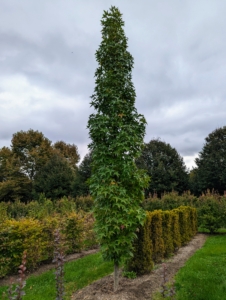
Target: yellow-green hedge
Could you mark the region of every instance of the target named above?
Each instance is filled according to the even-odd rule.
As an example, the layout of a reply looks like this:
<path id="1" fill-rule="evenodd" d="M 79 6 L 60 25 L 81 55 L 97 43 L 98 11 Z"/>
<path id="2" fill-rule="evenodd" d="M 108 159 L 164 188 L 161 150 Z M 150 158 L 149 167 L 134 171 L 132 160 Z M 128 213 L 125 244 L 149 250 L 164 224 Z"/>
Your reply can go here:
<path id="1" fill-rule="evenodd" d="M 197 232 L 197 213 L 195 208 L 184 206 L 179 207 L 179 208 L 168 211 L 156 210 L 152 212 L 147 212 L 145 222 L 143 227 L 139 228 L 138 237 L 134 244 L 134 256 L 128 263 L 127 270 L 134 271 L 138 274 L 148 273 L 153 267 L 153 262 L 159 262 L 164 258 L 168 257 L 176 251 L 181 245 L 185 245 Z"/>
<path id="2" fill-rule="evenodd" d="M 30 218 L 25 218 L 18 220 L 5 220 L 0 225 L 0 278 L 6 275 L 17 271 L 18 266 L 20 265 L 23 251 L 27 249 L 27 270 L 36 268 L 41 262 L 48 260 L 52 260 L 53 256 L 53 244 L 54 240 L 53 233 L 56 228 L 60 228 L 64 244 L 66 247 L 66 253 L 74 253 L 80 251 L 85 248 L 90 247 L 96 244 L 96 239 L 92 229 L 94 220 L 91 214 L 78 213 L 72 212 L 64 217 L 57 215 L 41 220 L 37 220 Z"/>
<path id="3" fill-rule="evenodd" d="M 148 273 L 152 270 L 153 266 L 153 262 L 152 258 L 153 248 L 152 242 L 150 238 L 151 234 L 151 229 L 152 215 L 150 212 L 146 212 L 146 219 L 144 225 L 140 227 L 137 231 L 137 238 L 134 243 L 134 249 L 133 254 L 136 259 L 131 259 L 127 266 L 128 271 L 134 271 L 138 274 L 142 275 L 143 274 Z"/>

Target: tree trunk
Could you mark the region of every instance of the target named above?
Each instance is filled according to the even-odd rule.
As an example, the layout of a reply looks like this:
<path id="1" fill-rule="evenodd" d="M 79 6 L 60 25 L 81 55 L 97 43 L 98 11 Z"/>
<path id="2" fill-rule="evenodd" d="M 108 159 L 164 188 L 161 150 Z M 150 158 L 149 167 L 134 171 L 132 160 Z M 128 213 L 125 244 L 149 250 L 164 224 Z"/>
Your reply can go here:
<path id="1" fill-rule="evenodd" d="M 116 262 L 114 265 L 114 291 L 115 293 L 118 289 L 119 279 L 119 266 Z"/>

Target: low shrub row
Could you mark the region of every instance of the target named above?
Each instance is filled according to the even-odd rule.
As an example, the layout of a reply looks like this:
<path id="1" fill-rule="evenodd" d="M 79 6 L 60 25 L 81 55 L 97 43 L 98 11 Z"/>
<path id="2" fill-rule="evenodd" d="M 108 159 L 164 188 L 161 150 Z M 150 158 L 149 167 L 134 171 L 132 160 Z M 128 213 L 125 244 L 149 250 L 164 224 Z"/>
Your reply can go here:
<path id="1" fill-rule="evenodd" d="M 77 213 L 73 212 L 64 215 L 56 214 L 47 218 L 40 220 L 32 218 L 22 218 L 18 220 L 12 219 L 6 219 L 0 223 L 0 278 L 12 273 L 16 272 L 21 260 L 22 255 L 25 249 L 27 252 L 27 266 L 28 270 L 35 269 L 41 262 L 53 260 L 53 251 L 54 231 L 59 227 L 62 236 L 66 254 L 78 252 L 84 249 L 88 249 L 94 247 L 97 243 L 93 228 L 94 219 L 91 213 L 85 213 L 81 211 Z"/>
<path id="2" fill-rule="evenodd" d="M 146 213 L 146 219 L 144 225 L 140 227 L 137 233 L 138 238 L 135 240 L 133 258 L 128 262 L 127 267 L 128 271 L 133 271 L 140 275 L 150 272 L 153 269 L 154 263 L 159 262 L 164 258 L 168 257 L 176 251 L 179 247 L 184 245 L 189 242 L 192 237 L 197 233 L 197 213 L 195 208 L 184 206 L 179 207 L 179 208 L 168 211 L 157 210 Z"/>
<path id="3" fill-rule="evenodd" d="M 213 192 L 208 191 L 199 197 L 194 196 L 189 192 L 187 192 L 182 195 L 178 195 L 178 193 L 174 192 L 164 194 L 161 198 L 157 198 L 155 195 L 147 199 L 143 202 L 143 208 L 146 210 L 151 211 L 159 209 L 166 210 L 173 209 L 178 207 L 182 205 L 194 207 L 197 209 L 198 219 L 198 225 L 200 228 L 204 228 L 210 231 L 210 233 L 216 232 L 220 228 L 226 227 L 226 195 L 221 196 L 213 191 Z"/>
<path id="4" fill-rule="evenodd" d="M 39 199 L 36 201 L 30 201 L 27 203 L 22 202 L 18 200 L 14 202 L 0 202 L 0 222 L 6 219 L 14 219 L 18 220 L 21 218 L 32 218 L 40 220 L 57 213 L 62 215 L 72 212 L 70 211 L 75 211 L 82 210 L 88 212 L 90 211 L 93 205 L 93 201 L 91 196 L 79 197 L 75 198 L 66 197 L 66 196 L 58 200 L 54 201 L 48 199 L 41 193 Z"/>

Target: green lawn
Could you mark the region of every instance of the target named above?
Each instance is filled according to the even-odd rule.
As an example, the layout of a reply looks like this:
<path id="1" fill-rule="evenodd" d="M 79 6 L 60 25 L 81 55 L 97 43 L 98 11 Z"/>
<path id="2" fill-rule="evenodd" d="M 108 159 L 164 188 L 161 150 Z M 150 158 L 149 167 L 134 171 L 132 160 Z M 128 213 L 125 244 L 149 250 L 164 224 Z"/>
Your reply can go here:
<path id="1" fill-rule="evenodd" d="M 189 259 L 184 267 L 180 269 L 175 278 L 176 280 L 177 300 L 189 300 L 193 299 L 202 300 L 226 300 L 226 235 L 218 235 L 214 236 L 209 236 L 204 246 L 199 250 Z"/>
<path id="2" fill-rule="evenodd" d="M 65 299 L 69 299 L 73 292 L 89 284 L 94 281 L 107 275 L 113 272 L 113 263 L 105 262 L 103 260 L 100 253 L 96 253 L 77 260 L 71 262 L 65 263 L 65 285 L 66 295 Z M 23 298 L 25 300 L 45 300 L 43 299 L 53 300 L 56 298 L 55 289 L 55 279 L 54 270 L 50 270 L 38 276 L 32 276 L 27 279 L 26 284 L 25 290 L 26 294 Z M 0 287 L 0 299 L 4 299 L 3 296 L 3 292 L 7 290 L 7 287 Z"/>

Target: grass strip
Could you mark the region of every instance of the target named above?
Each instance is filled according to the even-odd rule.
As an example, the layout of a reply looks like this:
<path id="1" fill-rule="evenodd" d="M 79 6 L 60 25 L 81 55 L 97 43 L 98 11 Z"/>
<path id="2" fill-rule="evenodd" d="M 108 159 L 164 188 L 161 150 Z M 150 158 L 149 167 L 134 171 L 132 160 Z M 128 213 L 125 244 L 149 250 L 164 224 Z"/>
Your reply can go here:
<path id="1" fill-rule="evenodd" d="M 226 300 L 226 235 L 217 235 L 215 236 L 210 236 L 207 240 L 203 247 L 194 254 L 187 262 L 184 267 L 179 270 L 175 278 L 175 284 L 177 292 L 176 295 L 176 300 L 189 300 L 193 299 L 202 300 Z"/>
<path id="2" fill-rule="evenodd" d="M 64 266 L 65 274 L 64 278 L 65 282 L 65 293 L 66 291 L 65 299 L 69 300 L 73 292 L 84 287 L 88 285 L 94 281 L 99 279 L 113 272 L 113 263 L 104 262 L 100 253 L 95 253 L 97 254 L 92 254 L 74 261 L 69 262 L 65 263 L 65 268 Z M 25 291 L 26 295 L 22 298 L 25 300 L 45 300 L 43 299 L 54 300 L 56 297 L 56 291 L 55 286 L 56 286 L 54 270 L 51 270 L 37 276 L 32 275 L 26 280 L 26 284 Z M 4 286 L 0 288 L 0 299 L 4 299 L 2 295 L 6 292 L 8 287 Z"/>

